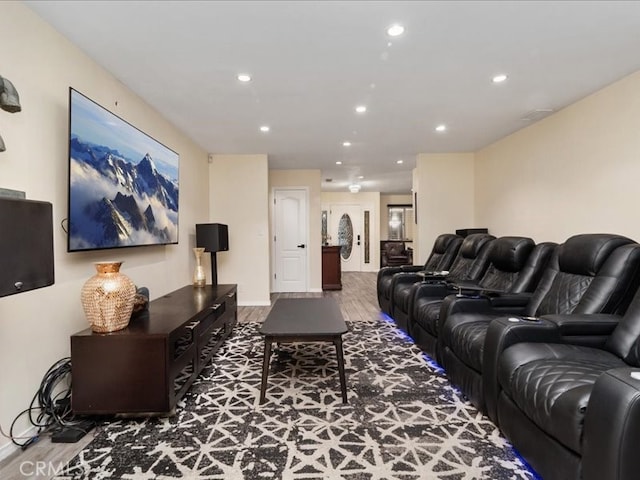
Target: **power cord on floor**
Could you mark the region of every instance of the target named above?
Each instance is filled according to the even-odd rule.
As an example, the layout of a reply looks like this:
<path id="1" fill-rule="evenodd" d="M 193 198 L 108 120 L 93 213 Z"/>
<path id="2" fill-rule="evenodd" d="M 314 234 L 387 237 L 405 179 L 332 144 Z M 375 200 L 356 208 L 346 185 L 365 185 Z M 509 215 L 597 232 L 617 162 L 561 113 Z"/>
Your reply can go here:
<path id="1" fill-rule="evenodd" d="M 32 400 L 29 407 L 18 414 L 12 422 L 8 436 L 0 427 L 0 433 L 12 441 L 16 445 L 24 450 L 37 441 L 42 433 L 49 433 L 54 435 L 65 429 L 76 429 L 86 433 L 93 426 L 84 419 L 79 419 L 74 416 L 71 407 L 71 361 L 69 357 L 60 360 L 50 367 L 44 376 L 37 391 Z M 13 431 L 18 420 L 27 413 L 29 421 L 37 430 L 36 434 L 31 436 L 15 436 Z M 64 388 L 59 388 L 60 384 Z"/>

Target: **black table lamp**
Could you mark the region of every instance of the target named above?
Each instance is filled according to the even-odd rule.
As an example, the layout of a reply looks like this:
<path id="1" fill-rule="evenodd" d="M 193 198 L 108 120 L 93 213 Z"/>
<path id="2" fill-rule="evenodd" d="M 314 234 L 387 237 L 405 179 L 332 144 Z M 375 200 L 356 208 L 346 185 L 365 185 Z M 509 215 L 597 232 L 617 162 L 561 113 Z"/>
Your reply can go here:
<path id="1" fill-rule="evenodd" d="M 212 285 L 217 285 L 217 267 L 216 252 L 221 251 L 228 251 L 228 228 L 227 224 L 211 223 L 209 224 L 196 224 L 196 247 L 202 247 L 207 252 L 211 252 L 211 263 Z"/>

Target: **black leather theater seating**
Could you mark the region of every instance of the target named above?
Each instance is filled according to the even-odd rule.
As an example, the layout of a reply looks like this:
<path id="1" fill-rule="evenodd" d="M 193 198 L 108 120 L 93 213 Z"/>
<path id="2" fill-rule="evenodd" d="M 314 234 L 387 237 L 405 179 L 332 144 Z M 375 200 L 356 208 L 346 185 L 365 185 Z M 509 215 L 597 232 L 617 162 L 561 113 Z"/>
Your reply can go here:
<path id="1" fill-rule="evenodd" d="M 406 266 L 386 267 L 379 269 L 377 277 L 377 293 L 379 305 L 383 312 L 390 315 L 390 308 L 391 286 L 394 275 L 400 273 L 413 274 L 416 282 L 418 278 L 415 274 L 419 271 L 441 271 L 449 269 L 455 258 L 462 243 L 462 237 L 452 234 L 443 234 L 437 237 L 432 250 L 427 260 L 423 266 Z"/>
<path id="2" fill-rule="evenodd" d="M 537 245 L 530 237 L 500 237 L 492 243 L 488 268 L 476 286 L 461 284 L 451 284 L 445 294 L 450 294 L 458 287 L 459 295 L 474 297 L 480 294 L 495 295 L 499 293 L 512 293 L 517 294 L 533 292 L 536 287 L 556 245 L 548 242 Z M 438 289 L 424 282 L 415 285 L 409 303 L 408 332 L 418 346 L 433 358 L 440 360 L 437 353 L 440 313 L 443 295 L 438 297 Z"/>
<path id="3" fill-rule="evenodd" d="M 494 236 L 487 234 L 473 234 L 465 237 L 449 272 L 444 278 L 440 275 L 429 276 L 427 280 L 441 285 L 440 292 L 437 298 L 442 298 L 451 292 L 444 287 L 443 282 L 456 283 L 464 282 L 468 284 L 476 284 L 485 272 L 489 264 L 489 256 Z M 425 278 L 415 274 L 400 274 L 393 277 L 390 286 L 391 295 L 389 309 L 389 314 L 394 320 L 397 326 L 406 332 L 408 328 L 409 305 L 413 292 L 413 286 Z"/>
<path id="4" fill-rule="evenodd" d="M 488 413 L 491 419 L 496 421 L 495 401 L 485 397 L 483 374 L 486 355 L 490 354 L 489 347 L 485 346 L 485 339 L 490 322 L 498 317 L 512 314 L 535 317 L 544 315 L 577 313 L 586 314 L 623 312 L 637 287 L 640 264 L 640 246 L 626 237 L 606 234 L 574 235 L 556 249 L 543 274 L 538 286 L 532 295 L 499 295 L 495 297 L 467 298 L 447 297 L 441 309 L 442 330 L 440 334 L 441 358 L 448 377 L 452 383 L 458 386 L 477 408 Z"/>

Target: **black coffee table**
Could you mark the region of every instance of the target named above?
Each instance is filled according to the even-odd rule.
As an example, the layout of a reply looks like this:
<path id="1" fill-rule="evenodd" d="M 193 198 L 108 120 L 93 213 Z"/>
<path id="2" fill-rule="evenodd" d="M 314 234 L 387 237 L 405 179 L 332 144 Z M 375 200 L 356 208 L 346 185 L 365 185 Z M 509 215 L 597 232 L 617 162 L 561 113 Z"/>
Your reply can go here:
<path id="1" fill-rule="evenodd" d="M 347 403 L 347 396 L 342 343 L 342 335 L 348 331 L 337 302 L 332 298 L 294 298 L 290 299 L 277 299 L 260 330 L 265 337 L 265 341 L 260 400 L 260 404 L 264 402 L 265 398 L 271 353 L 273 343 L 314 342 L 333 342 L 336 351 L 343 403 Z"/>

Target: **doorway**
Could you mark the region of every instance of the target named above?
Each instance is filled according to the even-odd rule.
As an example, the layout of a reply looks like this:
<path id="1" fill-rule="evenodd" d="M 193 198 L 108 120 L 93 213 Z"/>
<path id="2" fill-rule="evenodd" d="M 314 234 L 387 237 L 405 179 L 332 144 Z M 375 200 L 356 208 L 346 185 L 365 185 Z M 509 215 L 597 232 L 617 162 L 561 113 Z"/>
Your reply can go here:
<path id="1" fill-rule="evenodd" d="M 273 240 L 274 267 L 273 292 L 307 292 L 308 262 L 308 223 L 307 216 L 308 192 L 305 188 L 298 189 L 274 189 L 274 236 Z"/>

